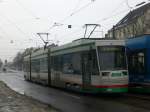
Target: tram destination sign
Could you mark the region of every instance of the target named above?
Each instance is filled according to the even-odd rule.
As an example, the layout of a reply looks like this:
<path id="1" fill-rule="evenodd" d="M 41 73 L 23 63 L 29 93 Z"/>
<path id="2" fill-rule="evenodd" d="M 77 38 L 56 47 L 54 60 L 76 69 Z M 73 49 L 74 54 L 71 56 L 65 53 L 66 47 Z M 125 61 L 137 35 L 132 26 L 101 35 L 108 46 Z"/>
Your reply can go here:
<path id="1" fill-rule="evenodd" d="M 118 47 L 106 46 L 102 46 L 98 48 L 101 50 L 99 51 L 105 52 L 118 51 L 123 51 L 123 47 L 120 47 L 116 46 Z"/>

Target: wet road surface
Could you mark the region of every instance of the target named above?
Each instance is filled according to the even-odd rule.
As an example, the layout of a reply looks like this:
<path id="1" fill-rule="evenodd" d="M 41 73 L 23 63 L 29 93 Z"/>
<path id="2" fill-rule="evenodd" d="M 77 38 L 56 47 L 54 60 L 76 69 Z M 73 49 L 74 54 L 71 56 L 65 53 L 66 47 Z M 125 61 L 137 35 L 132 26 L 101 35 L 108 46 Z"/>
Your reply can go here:
<path id="1" fill-rule="evenodd" d="M 9 87 L 18 92 L 25 95 L 30 96 L 43 102 L 51 105 L 59 110 L 63 112 L 116 112 L 114 111 L 121 112 L 150 112 L 150 101 L 135 99 L 130 98 L 122 96 L 106 96 L 102 95 L 97 96 L 91 95 L 86 95 L 65 91 L 58 89 L 47 87 L 25 81 L 23 77 L 23 73 L 22 72 L 10 71 L 6 73 L 0 73 L 0 80 L 4 81 Z"/>

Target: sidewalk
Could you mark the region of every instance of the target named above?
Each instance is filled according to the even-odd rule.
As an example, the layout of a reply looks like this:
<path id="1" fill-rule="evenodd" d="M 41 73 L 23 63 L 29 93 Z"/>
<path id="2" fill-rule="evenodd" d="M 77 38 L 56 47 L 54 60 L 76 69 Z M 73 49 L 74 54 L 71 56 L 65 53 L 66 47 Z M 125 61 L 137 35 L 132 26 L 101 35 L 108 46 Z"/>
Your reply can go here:
<path id="1" fill-rule="evenodd" d="M 0 112 L 58 112 L 53 108 L 52 107 L 42 103 L 29 97 L 22 95 L 19 94 L 12 90 L 8 87 L 7 86 L 7 85 L 0 81 Z"/>

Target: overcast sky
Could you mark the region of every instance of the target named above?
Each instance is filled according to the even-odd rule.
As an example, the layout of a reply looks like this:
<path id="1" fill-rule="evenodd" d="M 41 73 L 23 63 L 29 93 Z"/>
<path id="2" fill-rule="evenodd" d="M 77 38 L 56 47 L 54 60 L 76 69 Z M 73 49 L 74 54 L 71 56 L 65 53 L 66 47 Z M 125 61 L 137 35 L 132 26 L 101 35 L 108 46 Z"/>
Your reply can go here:
<path id="1" fill-rule="evenodd" d="M 129 7 L 133 7 L 144 0 L 128 0 L 128 5 L 126 0 L 0 0 L 0 58 L 3 60 L 7 59 L 11 61 L 18 51 L 23 51 L 23 49 L 33 46 L 38 46 L 42 45 L 42 40 L 41 42 L 40 38 L 35 34 L 41 32 L 46 32 L 50 33 L 49 38 L 52 41 L 56 43 L 63 44 L 67 43 L 75 39 L 82 38 L 84 33 L 83 25 L 90 23 L 99 24 L 102 26 L 96 30 L 100 32 L 98 32 L 93 36 L 98 37 L 102 37 L 107 31 L 109 29 L 115 24 L 124 16 L 130 11 Z M 52 27 L 55 23 L 59 23 L 57 27 Z M 72 25 L 72 28 L 70 29 L 67 28 L 67 25 Z"/>

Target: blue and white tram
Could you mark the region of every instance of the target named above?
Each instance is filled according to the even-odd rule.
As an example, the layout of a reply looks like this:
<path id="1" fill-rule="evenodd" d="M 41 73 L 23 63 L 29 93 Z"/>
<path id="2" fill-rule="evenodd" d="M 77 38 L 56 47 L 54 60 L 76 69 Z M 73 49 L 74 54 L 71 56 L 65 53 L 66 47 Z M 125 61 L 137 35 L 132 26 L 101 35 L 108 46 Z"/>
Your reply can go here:
<path id="1" fill-rule="evenodd" d="M 150 92 L 150 61 L 150 35 L 148 34 L 144 34 L 146 35 L 137 36 L 137 37 L 126 40 L 127 54 L 128 58 L 129 72 L 129 80 L 130 90 L 135 92 L 148 93 Z"/>

